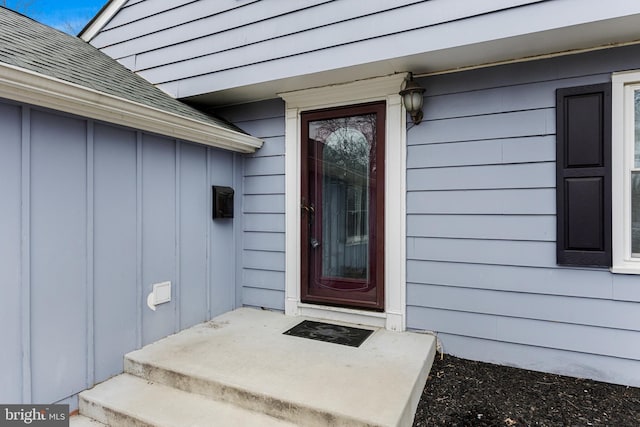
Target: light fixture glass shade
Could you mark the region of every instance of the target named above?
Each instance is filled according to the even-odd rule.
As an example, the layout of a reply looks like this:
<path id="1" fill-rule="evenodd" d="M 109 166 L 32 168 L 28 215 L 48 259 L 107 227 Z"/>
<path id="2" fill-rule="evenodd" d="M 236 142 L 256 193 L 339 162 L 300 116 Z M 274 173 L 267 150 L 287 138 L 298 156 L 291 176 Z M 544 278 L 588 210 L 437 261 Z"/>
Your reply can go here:
<path id="1" fill-rule="evenodd" d="M 409 81 L 407 81 L 404 89 L 399 93 L 402 97 L 405 108 L 412 118 L 414 124 L 418 124 L 422 119 L 423 96 L 425 89 L 418 85 L 411 76 Z"/>

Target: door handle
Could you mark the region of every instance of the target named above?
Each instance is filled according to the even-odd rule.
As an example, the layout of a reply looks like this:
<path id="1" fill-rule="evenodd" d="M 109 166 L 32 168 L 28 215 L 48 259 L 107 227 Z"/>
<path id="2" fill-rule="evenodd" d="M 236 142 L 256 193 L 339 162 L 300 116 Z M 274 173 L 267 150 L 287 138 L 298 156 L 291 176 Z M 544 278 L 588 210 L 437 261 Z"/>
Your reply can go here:
<path id="1" fill-rule="evenodd" d="M 308 213 L 314 213 L 314 209 L 313 205 L 308 205 L 304 203 L 300 207 Z"/>
<path id="2" fill-rule="evenodd" d="M 307 213 L 309 229 L 309 235 L 311 236 L 313 232 L 313 224 L 315 217 L 315 209 L 312 203 L 308 204 L 303 201 L 301 205 L 301 209 Z M 314 237 L 310 237 L 309 242 L 312 249 L 316 249 L 320 246 L 320 242 Z"/>
<path id="3" fill-rule="evenodd" d="M 315 210 L 313 204 L 307 204 L 303 202 L 301 205 L 301 209 L 302 209 L 307 213 L 308 217 L 309 224 L 313 223 L 315 215 Z"/>

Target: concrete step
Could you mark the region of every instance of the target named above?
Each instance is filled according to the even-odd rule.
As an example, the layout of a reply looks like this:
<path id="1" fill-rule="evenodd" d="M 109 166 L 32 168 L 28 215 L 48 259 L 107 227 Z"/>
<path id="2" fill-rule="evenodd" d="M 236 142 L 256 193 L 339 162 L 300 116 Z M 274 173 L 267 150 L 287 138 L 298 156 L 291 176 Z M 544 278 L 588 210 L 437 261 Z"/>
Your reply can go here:
<path id="1" fill-rule="evenodd" d="M 285 316 L 279 313 L 243 308 L 223 315 L 213 320 L 166 338 L 127 355 L 125 359 L 125 372 L 150 381 L 193 393 L 306 426 L 410 426 L 435 353 L 435 339 L 430 335 L 377 330 L 358 348 L 284 335 L 282 333 L 305 319 Z"/>
<path id="2" fill-rule="evenodd" d="M 161 384 L 154 383 L 144 379 L 127 374 L 123 374 L 81 393 L 79 403 L 80 413 L 109 426 L 128 426 L 179 427 L 186 426 L 219 427 L 239 426 L 292 427 L 294 424 L 235 406 L 231 404 L 212 400 L 196 394 L 186 392 Z M 70 424 L 74 426 L 85 426 L 85 424 Z M 87 423 L 87 427 L 98 427 Z"/>
<path id="3" fill-rule="evenodd" d="M 69 427 L 106 427 L 105 425 L 97 421 L 82 415 L 75 415 L 69 418 Z"/>

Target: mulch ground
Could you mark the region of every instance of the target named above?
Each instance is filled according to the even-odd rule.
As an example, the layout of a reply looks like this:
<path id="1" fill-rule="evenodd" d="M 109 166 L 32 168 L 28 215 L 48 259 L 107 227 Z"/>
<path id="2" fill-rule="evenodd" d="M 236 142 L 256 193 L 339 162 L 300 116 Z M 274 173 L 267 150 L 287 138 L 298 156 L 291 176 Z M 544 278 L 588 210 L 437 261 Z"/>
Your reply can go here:
<path id="1" fill-rule="evenodd" d="M 640 426 L 640 388 L 629 387 L 484 363 L 462 359 L 447 355 L 442 359 L 437 355 L 417 410 L 413 427 L 432 426 L 628 426 Z"/>

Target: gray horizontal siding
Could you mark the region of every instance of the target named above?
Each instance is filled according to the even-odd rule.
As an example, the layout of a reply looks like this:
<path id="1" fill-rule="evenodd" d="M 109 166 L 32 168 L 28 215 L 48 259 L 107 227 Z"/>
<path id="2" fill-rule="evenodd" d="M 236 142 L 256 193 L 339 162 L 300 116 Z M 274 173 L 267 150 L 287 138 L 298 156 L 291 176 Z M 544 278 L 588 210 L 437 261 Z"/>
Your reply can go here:
<path id="1" fill-rule="evenodd" d="M 638 278 L 634 275 L 615 275 L 613 278 L 613 298 L 621 300 L 640 302 L 640 286 L 638 286 Z"/>
<path id="2" fill-rule="evenodd" d="M 263 288 L 255 288 L 247 286 L 243 286 L 243 303 L 247 306 L 266 308 L 270 309 L 284 311 L 284 303 L 283 292 L 280 290 L 274 290 Z"/>
<path id="3" fill-rule="evenodd" d="M 490 139 L 539 136 L 555 134 L 555 110 L 551 108 L 517 111 L 508 111 L 501 113 L 495 113 L 463 117 L 456 117 L 429 121 L 429 126 L 419 126 L 412 130 L 410 145 L 444 143 L 463 141 L 474 141 Z"/>
<path id="4" fill-rule="evenodd" d="M 555 242 L 555 216 L 544 215 L 409 215 L 407 219 L 407 228 L 417 235 L 409 235 L 408 237 L 464 238 L 469 239 L 502 240 L 506 239 L 510 240 L 549 241 Z"/>
<path id="5" fill-rule="evenodd" d="M 407 258 L 413 260 L 423 260 L 446 261 L 465 263 L 523 266 L 550 267 L 555 266 L 555 242 L 503 240 L 493 240 L 458 238 L 454 239 L 440 238 L 407 238 Z"/>
<path id="6" fill-rule="evenodd" d="M 636 384 L 640 383 L 640 372 L 637 368 L 637 361 L 617 357 L 599 356 L 596 361 L 592 354 L 519 344 L 500 341 L 482 339 L 445 333 L 441 333 L 439 336 L 447 353 L 471 359 L 486 361 L 513 366 L 516 360 L 519 366 L 527 369 L 597 379 L 605 381 L 623 384 L 627 383 Z"/>
<path id="7" fill-rule="evenodd" d="M 585 325 L 560 322 L 556 320 L 550 321 L 541 321 L 534 319 L 513 317 L 502 315 L 457 311 L 450 309 L 435 309 L 423 307 L 410 307 L 411 316 L 416 316 L 426 319 L 436 330 L 444 333 L 532 346 L 564 350 L 595 355 L 614 357 L 638 361 L 640 357 L 640 342 L 637 331 L 595 327 Z"/>
<path id="8" fill-rule="evenodd" d="M 285 229 L 285 218 L 283 214 L 268 214 L 246 213 L 244 215 L 244 230 L 247 232 L 257 231 L 255 232 L 267 232 L 284 233 Z"/>
<path id="9" fill-rule="evenodd" d="M 437 190 L 466 190 L 489 189 L 528 188 L 555 188 L 555 162 L 538 162 L 536 163 L 455 167 L 439 168 L 425 168 L 408 170 L 407 179 L 411 184 L 410 191 Z"/>
<path id="10" fill-rule="evenodd" d="M 407 266 L 407 281 L 416 285 L 425 284 L 433 284 L 474 289 L 495 290 L 509 292 L 520 292 L 530 294 L 536 293 L 548 295 L 569 296 L 581 298 L 614 299 L 639 302 L 638 298 L 624 297 L 625 283 L 617 283 L 619 279 L 628 278 L 630 276 L 614 276 L 603 270 L 580 270 L 564 268 L 539 268 L 528 266 L 513 266 L 482 264 L 456 263 L 447 261 L 409 260 Z M 409 303 L 419 305 L 428 302 L 418 299 L 414 299 Z M 615 291 L 619 287 L 623 288 L 619 291 Z"/>
<path id="11" fill-rule="evenodd" d="M 255 153 L 244 157 L 242 209 L 243 233 L 239 238 L 242 248 L 240 255 L 242 268 L 240 284 L 241 304 L 251 306 L 280 310 L 284 310 L 285 268 L 285 216 L 284 141 L 284 103 L 280 100 L 270 100 L 255 103 L 240 105 L 216 111 L 216 113 L 253 135 L 259 136 L 265 140 L 263 147 Z"/>
<path id="12" fill-rule="evenodd" d="M 547 98 L 548 107 L 553 107 L 553 82 L 558 87 L 568 87 L 610 81 L 610 72 L 640 68 L 640 60 L 637 56 L 637 46 L 628 46 L 612 49 L 606 49 L 583 53 L 576 57 L 572 56 L 559 57 L 551 59 L 534 61 L 528 61 L 500 66 L 483 68 L 459 74 L 446 74 L 429 77 L 429 85 L 426 102 L 428 106 L 430 96 L 462 94 L 472 94 L 476 91 L 497 90 L 516 90 L 522 85 L 529 87 L 538 87 L 545 82 L 551 82 L 552 86 L 547 86 Z M 535 94 L 530 91 L 526 96 L 540 99 L 541 94 Z M 490 112 L 501 112 L 493 107 L 487 106 Z M 510 108 L 502 111 L 512 111 Z M 426 115 L 432 114 L 425 111 Z"/>
<path id="13" fill-rule="evenodd" d="M 531 83 L 521 81 L 517 84 L 509 85 L 510 97 L 504 97 L 504 87 L 488 88 L 484 87 L 476 91 L 464 90 L 460 92 L 442 93 L 430 87 L 425 114 L 424 119 L 429 120 L 443 119 L 500 113 L 511 111 L 522 111 L 535 109 L 554 108 L 555 104 L 554 92 L 559 83 L 558 78 L 549 80 L 539 81 Z M 597 83 L 608 78 L 606 74 L 596 74 L 598 75 L 563 78 L 561 84 L 566 87 L 593 83 Z M 494 83 L 504 85 L 504 81 Z M 461 90 L 458 86 L 455 90 Z"/>
<path id="14" fill-rule="evenodd" d="M 245 286 L 258 289 L 269 289 L 277 291 L 281 291 L 284 289 L 285 277 L 285 273 L 282 271 L 274 271 L 258 270 L 246 268 L 243 272 L 243 282 Z"/>
<path id="15" fill-rule="evenodd" d="M 243 239 L 244 248 L 251 250 L 259 250 L 279 252 L 284 252 L 285 248 L 285 239 L 283 233 L 269 232 L 248 232 L 244 234 L 244 241 Z"/>
<path id="16" fill-rule="evenodd" d="M 73 395 L 122 371 L 122 355 L 142 345 L 235 308 L 235 283 L 234 226 L 232 221 L 211 223 L 211 184 L 234 186 L 234 154 L 93 121 L 0 100 L 0 123 L 4 134 L 0 146 L 0 197 L 4 202 L 0 214 L 0 281 L 3 291 L 0 301 L 0 319 L 8 343 L 0 354 L 1 401 L 8 403 L 32 402 L 47 403 L 62 401 L 75 405 Z M 172 301 L 152 311 L 146 307 L 146 297 L 154 283 L 169 280 L 173 283 Z"/>
<path id="17" fill-rule="evenodd" d="M 577 298 L 565 296 L 523 292 L 521 288 L 514 292 L 505 292 L 497 290 L 474 289 L 444 285 L 409 284 L 407 292 L 409 301 L 426 301 L 425 308 L 449 310 L 468 313 L 480 313 L 517 319 L 528 319 L 624 330 L 635 332 L 640 321 L 637 303 L 615 301 L 611 299 Z M 619 345 L 626 346 L 625 342 Z"/>
<path id="18" fill-rule="evenodd" d="M 555 188 L 528 188 L 524 189 L 498 189 L 464 190 L 443 191 L 439 190 L 427 191 L 419 191 L 411 190 L 407 195 L 407 213 L 412 214 L 508 214 L 537 215 L 543 214 L 555 215 Z"/>
<path id="19" fill-rule="evenodd" d="M 142 0 L 128 0 L 125 4 L 120 12 L 109 21 L 105 26 L 105 30 L 117 27 L 142 19 L 146 17 L 155 15 L 164 11 L 173 9 L 190 3 L 194 3 L 194 0 L 165 0 L 161 3 L 157 2 L 150 2 Z"/>
<path id="20" fill-rule="evenodd" d="M 611 71 L 634 67 L 640 48 L 619 49 L 427 78 L 421 82 L 427 89 L 425 101 L 425 121 L 408 132 L 407 207 L 407 277 L 408 325 L 412 328 L 438 331 L 446 351 L 460 356 L 629 384 L 640 384 L 640 375 L 623 376 L 624 369 L 640 366 L 640 282 L 637 276 L 615 275 L 604 269 L 578 269 L 557 266 L 555 249 L 555 88 L 606 82 Z M 489 349 L 505 349 L 508 355 L 490 355 Z"/>
<path id="21" fill-rule="evenodd" d="M 442 8 L 441 3 L 422 0 L 372 0 L 365 2 L 357 0 L 308 0 L 292 2 L 242 2 L 204 0 L 196 2 L 171 1 L 161 7 L 143 2 L 124 7 L 92 41 L 95 46 L 139 72 L 147 79 L 180 96 L 191 96 L 232 86 L 231 76 L 239 71 L 253 82 L 289 77 L 292 70 L 299 70 L 302 75 L 322 69 L 338 68 L 419 53 L 412 39 L 417 31 L 442 31 L 446 27 L 475 17 L 482 19 L 489 15 L 541 2 L 537 0 L 495 0 L 471 3 L 458 0 Z"/>
<path id="22" fill-rule="evenodd" d="M 258 196 L 271 194 L 276 195 L 282 195 L 285 191 L 285 178 L 283 174 L 278 175 L 262 176 L 245 176 L 245 193 L 247 196 L 254 195 Z"/>
<path id="23" fill-rule="evenodd" d="M 460 166 L 488 165 L 530 162 L 555 161 L 555 139 L 553 134 L 545 136 L 537 136 L 509 138 L 441 144 L 412 145 L 408 147 L 407 166 L 410 169 L 433 167 Z"/>
<path id="24" fill-rule="evenodd" d="M 123 8 L 100 33 L 94 40 L 95 44 L 100 47 L 109 46 L 131 40 L 137 40 L 136 44 L 130 43 L 138 49 L 157 47 L 152 38 L 148 39 L 144 37 L 159 32 L 172 45 L 198 39 L 219 32 L 227 32 L 235 28 L 250 25 L 256 22 L 308 7 L 318 2 L 311 0 L 299 1 L 298 5 L 288 4 L 268 4 L 252 1 L 239 3 L 233 0 L 211 0 L 191 1 L 176 0 L 159 3 L 145 2 Z M 184 32 L 184 24 L 191 24 L 191 32 Z M 142 21 L 145 25 L 138 25 Z"/>

